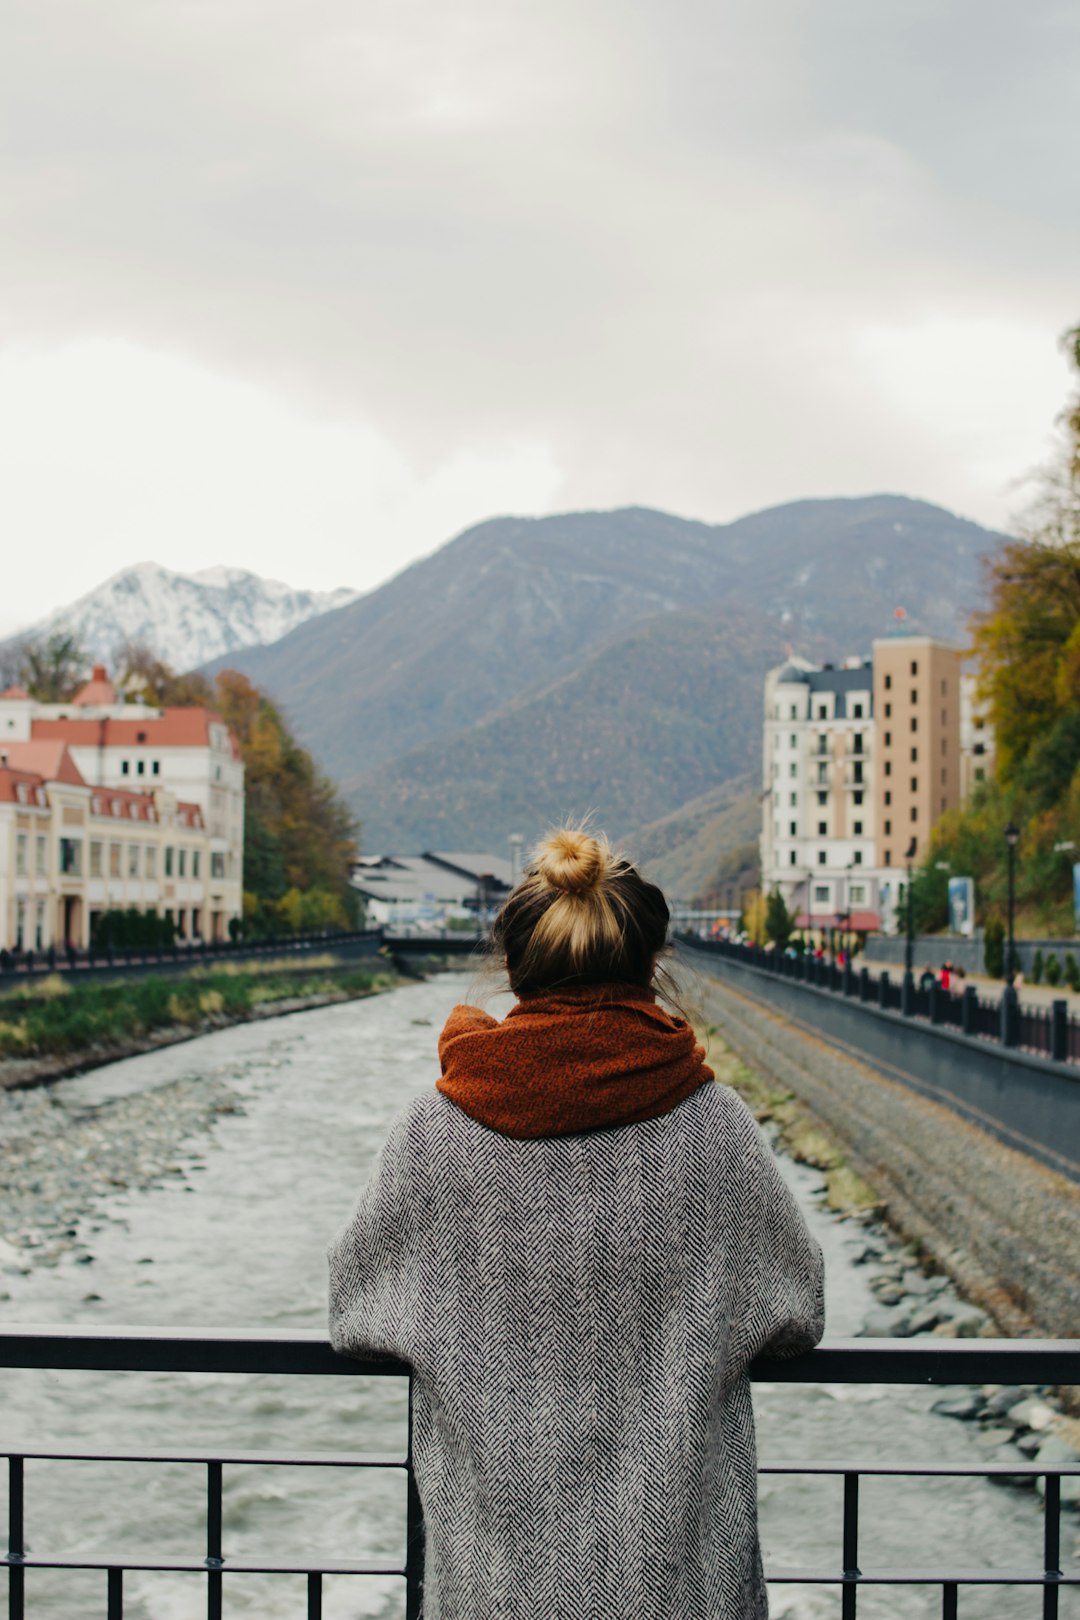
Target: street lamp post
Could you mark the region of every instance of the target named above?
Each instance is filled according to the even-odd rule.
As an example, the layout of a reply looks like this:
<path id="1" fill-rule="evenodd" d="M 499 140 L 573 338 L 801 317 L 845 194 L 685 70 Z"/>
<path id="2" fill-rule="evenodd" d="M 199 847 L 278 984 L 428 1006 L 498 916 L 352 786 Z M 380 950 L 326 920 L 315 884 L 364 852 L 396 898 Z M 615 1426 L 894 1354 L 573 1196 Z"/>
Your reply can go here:
<path id="1" fill-rule="evenodd" d="M 906 885 L 906 925 L 905 970 L 902 991 L 902 1014 L 910 1017 L 914 1011 L 914 933 L 912 879 L 913 863 L 917 846 L 913 836 L 905 854 L 907 880 Z"/>
<path id="2" fill-rule="evenodd" d="M 1020 836 L 1020 829 L 1011 820 L 1004 830 L 1008 856 L 1008 931 L 1006 964 L 1006 982 L 1001 1005 L 1001 1037 L 1003 1045 L 1012 1046 L 1017 1042 L 1018 1000 L 1015 985 L 1016 963 L 1014 925 L 1015 895 L 1015 868 L 1016 850 Z"/>

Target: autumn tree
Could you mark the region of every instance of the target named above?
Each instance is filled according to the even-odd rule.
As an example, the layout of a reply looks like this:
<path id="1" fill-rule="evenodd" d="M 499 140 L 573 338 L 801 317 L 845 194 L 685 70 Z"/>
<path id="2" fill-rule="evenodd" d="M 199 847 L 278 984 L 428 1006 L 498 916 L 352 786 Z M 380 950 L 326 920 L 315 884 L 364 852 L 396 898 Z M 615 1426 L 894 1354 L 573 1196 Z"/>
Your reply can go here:
<path id="1" fill-rule="evenodd" d="M 25 687 L 33 698 L 41 702 L 68 702 L 89 677 L 89 660 L 78 635 L 58 629 L 43 638 L 26 639 L 17 644 L 10 676 L 13 683 Z"/>

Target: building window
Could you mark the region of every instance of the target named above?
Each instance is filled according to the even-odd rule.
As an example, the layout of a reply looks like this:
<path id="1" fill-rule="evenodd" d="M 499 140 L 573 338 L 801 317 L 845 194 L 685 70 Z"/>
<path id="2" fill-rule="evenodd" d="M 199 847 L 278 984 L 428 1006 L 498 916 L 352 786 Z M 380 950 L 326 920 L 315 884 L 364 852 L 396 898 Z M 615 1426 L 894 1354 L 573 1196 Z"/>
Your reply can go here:
<path id="1" fill-rule="evenodd" d="M 892 829 L 891 820 L 886 819 L 884 823 L 884 831 L 887 836 L 891 835 Z"/>
<path id="2" fill-rule="evenodd" d="M 817 779 L 819 783 L 827 783 L 828 779 L 828 765 L 825 763 L 819 763 L 818 768 L 818 774 Z"/>
<path id="3" fill-rule="evenodd" d="M 109 868 L 110 866 L 110 876 L 117 878 L 121 877 L 121 846 L 113 842 L 110 846 Z"/>
<path id="4" fill-rule="evenodd" d="M 891 776 L 892 765 L 890 760 L 886 760 L 884 763 L 884 776 Z"/>
<path id="5" fill-rule="evenodd" d="M 797 778 L 798 774 L 798 763 L 794 761 L 790 763 L 789 770 L 789 776 L 792 778 Z"/>
<path id="6" fill-rule="evenodd" d="M 16 915 L 15 946 L 16 950 L 21 952 L 25 947 L 26 906 L 24 900 L 19 900 L 16 905 Z"/>
<path id="7" fill-rule="evenodd" d="M 985 767 L 977 767 L 974 772 L 974 776 L 975 780 L 981 782 L 985 780 Z"/>
<path id="8" fill-rule="evenodd" d="M 138 759 L 136 766 L 136 771 L 137 775 L 141 776 L 145 774 L 145 761 L 142 759 Z"/>
<path id="9" fill-rule="evenodd" d="M 186 875 L 186 862 L 187 850 L 181 847 L 177 851 L 177 876 L 183 879 Z"/>
<path id="10" fill-rule="evenodd" d="M 943 697 L 947 694 L 947 680 L 942 678 L 941 685 L 941 693 Z"/>
<path id="11" fill-rule="evenodd" d="M 913 716 L 910 721 L 910 729 L 913 733 L 918 731 L 918 721 L 917 716 Z"/>
<path id="12" fill-rule="evenodd" d="M 941 782 L 943 786 L 947 784 L 947 770 L 943 767 L 941 771 Z"/>
<path id="13" fill-rule="evenodd" d="M 139 846 L 133 843 L 128 846 L 128 874 L 129 878 L 137 878 L 139 874 Z"/>
<path id="14" fill-rule="evenodd" d="M 151 768 L 152 773 L 155 777 L 160 774 L 160 762 L 157 760 L 153 760 Z"/>
<path id="15" fill-rule="evenodd" d="M 819 720 L 826 720 L 828 717 L 827 705 L 819 705 L 818 707 L 817 716 Z"/>
<path id="16" fill-rule="evenodd" d="M 863 781 L 863 762 L 856 760 L 853 766 L 853 782 L 860 785 Z"/>
<path id="17" fill-rule="evenodd" d="M 789 823 L 789 835 L 793 837 L 797 836 L 797 822 L 793 821 Z"/>
<path id="18" fill-rule="evenodd" d="M 200 852 L 194 849 L 191 853 L 191 875 L 194 880 L 200 878 Z"/>
<path id="19" fill-rule="evenodd" d="M 36 903 L 35 914 L 35 923 L 34 948 L 39 951 L 44 948 L 45 928 L 45 902 L 40 900 Z"/>
<path id="20" fill-rule="evenodd" d="M 173 876 L 173 866 L 174 852 L 172 846 L 166 846 L 164 853 L 164 874 L 167 879 Z"/>
<path id="21" fill-rule="evenodd" d="M 102 874 L 102 843 L 98 841 L 91 841 L 89 848 L 89 874 L 91 878 L 100 878 Z"/>
<path id="22" fill-rule="evenodd" d="M 828 742 L 826 734 L 819 734 L 817 741 L 817 753 L 820 755 L 828 755 Z"/>
<path id="23" fill-rule="evenodd" d="M 976 756 L 981 756 L 985 754 L 985 744 L 981 741 L 974 744 L 974 748 L 973 751 Z"/>
<path id="24" fill-rule="evenodd" d="M 792 791 L 789 796 L 789 802 L 791 807 L 793 808 L 797 807 L 798 796 L 796 792 Z"/>
<path id="25" fill-rule="evenodd" d="M 797 857 L 796 852 L 793 848 L 789 853 L 789 864 L 793 866 L 796 864 Z"/>
<path id="26" fill-rule="evenodd" d="M 827 823 L 823 821 L 818 821 L 818 836 L 827 836 Z"/>
<path id="27" fill-rule="evenodd" d="M 892 679 L 891 674 L 886 673 L 884 679 L 884 686 L 886 690 L 891 689 L 892 683 Z"/>
<path id="28" fill-rule="evenodd" d="M 910 791 L 915 794 L 918 790 L 918 778 L 913 776 L 910 780 Z"/>
<path id="29" fill-rule="evenodd" d="M 910 748 L 910 759 L 911 763 L 917 763 L 918 759 L 918 750 L 916 746 Z"/>
<path id="30" fill-rule="evenodd" d="M 211 879 L 224 879 L 225 875 L 225 857 L 223 852 L 211 852 Z"/>
<path id="31" fill-rule="evenodd" d="M 156 876 L 156 857 L 157 851 L 155 846 L 151 845 L 147 845 L 145 849 L 144 866 L 145 876 L 149 879 L 154 879 Z"/>
<path id="32" fill-rule="evenodd" d="M 910 666 L 910 671 L 912 678 L 918 675 L 918 662 L 913 660 Z"/>
<path id="33" fill-rule="evenodd" d="M 863 822 L 856 820 L 853 825 L 853 832 L 855 836 L 861 836 L 863 832 Z"/>
<path id="34" fill-rule="evenodd" d="M 43 834 L 38 834 L 35 841 L 36 845 L 36 870 L 39 875 L 44 875 L 47 870 L 47 837 Z"/>
<path id="35" fill-rule="evenodd" d="M 886 719 L 891 718 L 891 703 L 886 703 L 884 706 L 884 716 Z"/>
<path id="36" fill-rule="evenodd" d="M 855 850 L 853 857 L 853 863 L 857 865 L 862 864 L 862 850 Z"/>
<path id="37" fill-rule="evenodd" d="M 794 720 L 797 719 L 797 705 L 793 704 L 790 707 L 790 719 Z"/>
<path id="38" fill-rule="evenodd" d="M 941 812 L 944 813 L 946 809 L 946 800 L 943 796 L 940 803 Z"/>
<path id="39" fill-rule="evenodd" d="M 910 818 L 913 823 L 918 820 L 918 811 L 917 806 L 911 806 Z"/>
<path id="40" fill-rule="evenodd" d="M 796 734 L 790 734 L 789 741 L 790 747 L 794 750 L 797 746 L 798 739 Z"/>
<path id="41" fill-rule="evenodd" d="M 946 756 L 948 751 L 946 738 L 941 740 L 940 750 L 943 757 Z"/>
<path id="42" fill-rule="evenodd" d="M 861 754 L 863 751 L 863 734 L 857 733 L 854 737 L 854 752 Z"/>
<path id="43" fill-rule="evenodd" d="M 910 700 L 912 707 L 917 706 L 918 702 L 918 697 L 916 689 L 912 689 L 910 695 Z"/>
<path id="44" fill-rule="evenodd" d="M 828 799 L 828 792 L 817 791 L 817 802 L 819 806 L 827 805 Z"/>
<path id="45" fill-rule="evenodd" d="M 826 851 L 822 850 L 818 850 L 818 865 L 827 865 L 827 860 Z"/>
<path id="46" fill-rule="evenodd" d="M 947 724 L 947 712 L 944 708 L 941 711 L 941 724 L 944 728 Z"/>
<path id="47" fill-rule="evenodd" d="M 891 732 L 887 730 L 884 734 L 884 747 L 891 747 Z"/>
<path id="48" fill-rule="evenodd" d="M 28 834 L 21 832 L 16 835 L 16 875 L 26 876 L 28 872 Z"/>
<path id="49" fill-rule="evenodd" d="M 860 806 L 863 804 L 864 796 L 862 789 L 856 789 L 853 795 L 853 801 L 856 806 Z"/>
<path id="50" fill-rule="evenodd" d="M 59 867 L 61 875 L 74 876 L 82 876 L 82 840 L 61 838 L 59 842 Z"/>
<path id="51" fill-rule="evenodd" d="M 891 850 L 886 849 L 884 855 L 884 863 L 886 867 L 891 866 Z"/>
<path id="52" fill-rule="evenodd" d="M 860 905 L 865 903 L 866 897 L 865 885 L 860 884 L 852 884 L 849 889 L 849 902 L 854 905 Z"/>
<path id="53" fill-rule="evenodd" d="M 125 776 L 129 775 L 129 761 L 125 759 L 126 760 L 121 761 L 121 774 Z"/>
<path id="54" fill-rule="evenodd" d="M 884 802 L 886 806 L 891 805 L 891 790 L 886 790 L 884 794 Z"/>
<path id="55" fill-rule="evenodd" d="M 829 885 L 825 884 L 817 884 L 814 888 L 814 899 L 816 903 L 820 903 L 829 904 L 831 899 L 831 890 Z"/>
<path id="56" fill-rule="evenodd" d="M 854 718 L 859 719 L 863 718 L 863 705 L 860 703 L 854 705 L 853 710 Z"/>

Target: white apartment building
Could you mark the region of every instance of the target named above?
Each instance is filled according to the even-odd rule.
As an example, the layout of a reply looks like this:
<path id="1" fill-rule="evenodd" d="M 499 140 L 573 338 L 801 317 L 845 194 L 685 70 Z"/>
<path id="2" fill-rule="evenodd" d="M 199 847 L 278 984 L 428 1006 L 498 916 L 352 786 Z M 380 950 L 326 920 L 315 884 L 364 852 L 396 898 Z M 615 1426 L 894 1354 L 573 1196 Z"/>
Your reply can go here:
<path id="1" fill-rule="evenodd" d="M 961 648 L 899 630 L 874 642 L 872 657 L 849 658 L 839 665 L 814 666 L 795 656 L 766 675 L 761 850 L 763 892 L 778 889 L 801 928 L 817 931 L 892 931 L 898 926 L 908 857 L 919 860 L 934 823 L 942 813 L 963 803 L 992 767 L 993 742 L 987 717 L 975 694 L 974 677 L 963 673 Z"/>

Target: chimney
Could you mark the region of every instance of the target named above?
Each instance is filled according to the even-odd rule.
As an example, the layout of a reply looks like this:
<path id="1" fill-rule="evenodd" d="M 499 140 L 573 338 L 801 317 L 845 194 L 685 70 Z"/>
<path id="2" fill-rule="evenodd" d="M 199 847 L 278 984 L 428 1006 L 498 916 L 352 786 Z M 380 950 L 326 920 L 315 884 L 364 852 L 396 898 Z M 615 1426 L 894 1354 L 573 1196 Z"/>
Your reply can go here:
<path id="1" fill-rule="evenodd" d="M 92 679 L 96 682 L 104 682 L 108 679 L 106 666 L 102 663 L 95 663 L 92 668 Z"/>

